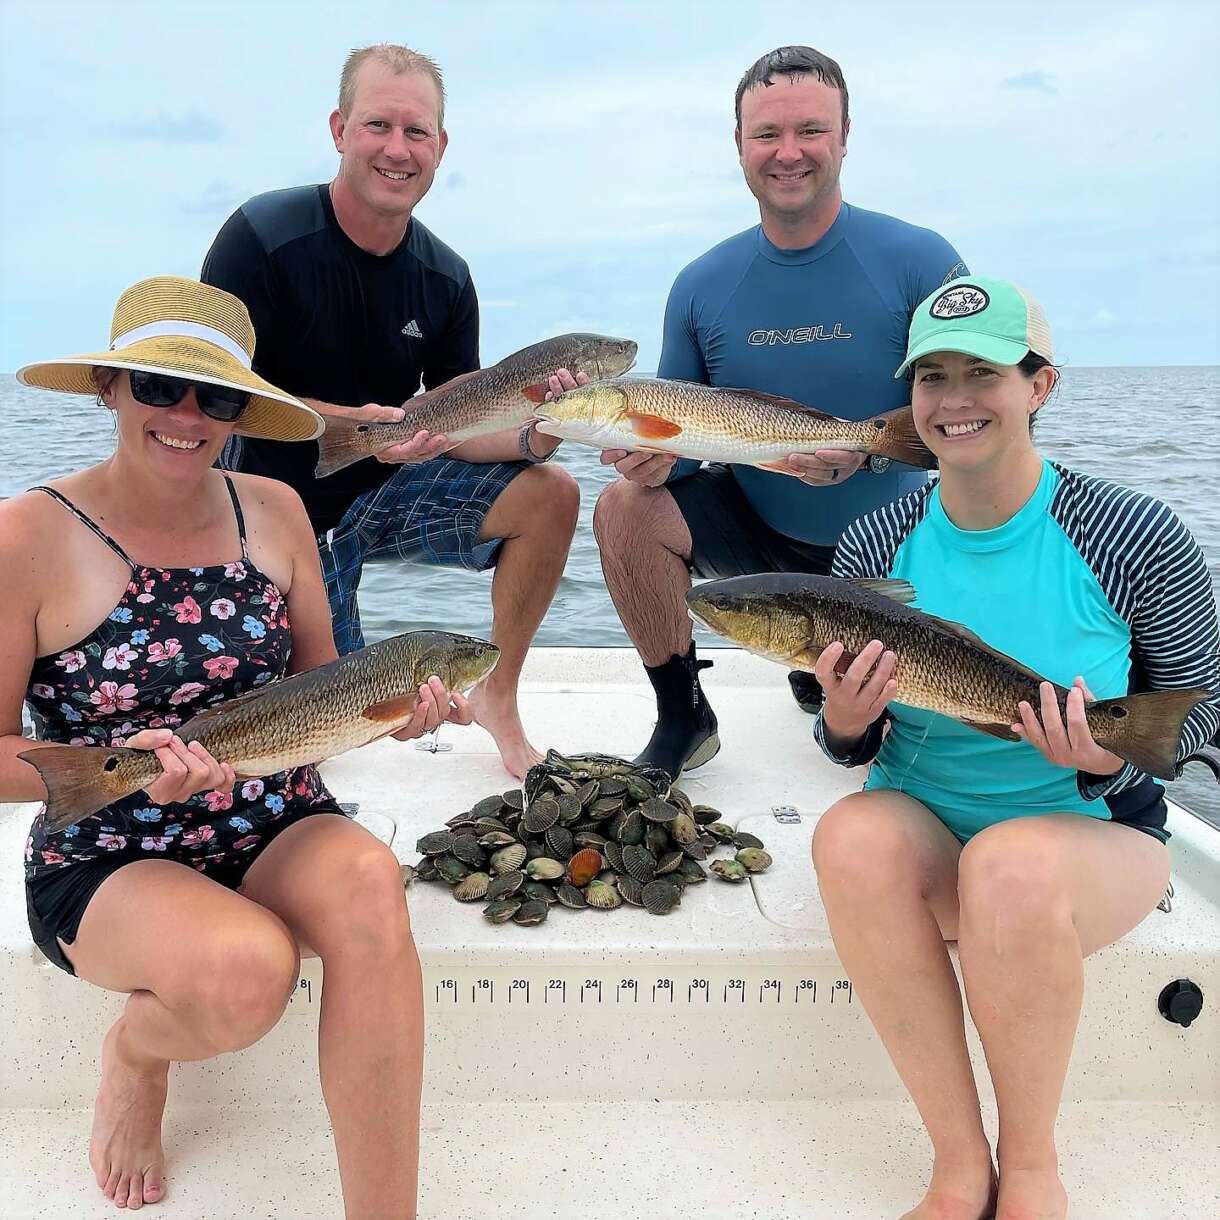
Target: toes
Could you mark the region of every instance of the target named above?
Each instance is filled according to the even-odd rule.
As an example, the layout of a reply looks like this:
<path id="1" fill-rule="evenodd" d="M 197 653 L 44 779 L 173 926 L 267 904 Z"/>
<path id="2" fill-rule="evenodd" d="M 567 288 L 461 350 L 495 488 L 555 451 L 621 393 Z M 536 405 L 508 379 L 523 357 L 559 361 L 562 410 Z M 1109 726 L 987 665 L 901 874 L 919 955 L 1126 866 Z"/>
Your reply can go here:
<path id="1" fill-rule="evenodd" d="M 104 1182 L 105 1183 L 101 1183 L 104 1194 L 111 1199 L 115 1199 L 116 1193 L 122 1181 L 121 1171 L 116 1167 L 111 1166 Z"/>
<path id="2" fill-rule="evenodd" d="M 150 1203 L 159 1201 L 164 1192 L 164 1182 L 159 1169 L 152 1169 L 147 1172 L 144 1178 L 143 1193 L 144 1201 Z"/>
<path id="3" fill-rule="evenodd" d="M 137 1210 L 141 1208 L 144 1202 L 143 1189 L 143 1177 L 139 1173 L 131 1175 L 127 1207 L 132 1210 Z"/>

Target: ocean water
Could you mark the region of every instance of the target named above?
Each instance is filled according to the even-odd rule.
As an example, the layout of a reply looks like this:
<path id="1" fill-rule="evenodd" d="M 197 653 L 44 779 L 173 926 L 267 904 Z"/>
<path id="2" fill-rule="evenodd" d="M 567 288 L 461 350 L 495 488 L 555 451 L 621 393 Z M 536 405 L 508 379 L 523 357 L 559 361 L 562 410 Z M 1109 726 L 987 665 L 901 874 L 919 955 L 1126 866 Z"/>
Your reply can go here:
<path id="1" fill-rule="evenodd" d="M 1043 412 L 1037 439 L 1043 453 L 1072 466 L 1157 495 L 1178 511 L 1204 550 L 1216 594 L 1220 597 L 1220 497 L 1216 459 L 1220 452 L 1220 366 L 1067 369 L 1055 397 Z M 109 416 L 86 399 L 30 390 L 7 375 L 0 377 L 0 417 L 3 421 L 0 473 L 0 498 L 105 457 L 114 442 Z M 432 626 L 479 634 L 490 626 L 490 576 L 413 565 L 377 564 L 366 568 L 360 599 L 365 635 L 370 641 L 413 627 Z M 616 475 L 600 465 L 595 450 L 570 444 L 557 457 L 577 479 L 582 489 L 581 517 L 562 582 L 536 640 L 539 645 L 595 647 L 626 646 L 628 642 L 605 589 L 591 526 L 592 510 L 601 488 Z M 1197 765 L 1170 788 L 1172 797 L 1220 826 L 1220 787 Z M 701 639 L 701 645 L 715 646 L 714 638 Z"/>

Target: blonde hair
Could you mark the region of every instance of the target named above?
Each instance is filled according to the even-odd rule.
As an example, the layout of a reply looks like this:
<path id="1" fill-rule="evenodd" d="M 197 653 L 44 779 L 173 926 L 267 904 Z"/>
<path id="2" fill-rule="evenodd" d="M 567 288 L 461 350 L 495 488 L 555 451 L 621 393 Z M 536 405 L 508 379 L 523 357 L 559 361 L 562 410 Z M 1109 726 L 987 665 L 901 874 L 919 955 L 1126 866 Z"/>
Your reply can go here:
<path id="1" fill-rule="evenodd" d="M 444 125 L 445 91 L 441 71 L 436 62 L 427 56 L 402 45 L 383 43 L 352 50 L 345 61 L 341 75 L 337 108 L 345 118 L 350 116 L 355 95 L 357 74 L 364 63 L 371 60 L 381 64 L 397 75 L 414 72 L 429 77 L 436 87 L 439 100 L 438 118 L 440 128 Z"/>

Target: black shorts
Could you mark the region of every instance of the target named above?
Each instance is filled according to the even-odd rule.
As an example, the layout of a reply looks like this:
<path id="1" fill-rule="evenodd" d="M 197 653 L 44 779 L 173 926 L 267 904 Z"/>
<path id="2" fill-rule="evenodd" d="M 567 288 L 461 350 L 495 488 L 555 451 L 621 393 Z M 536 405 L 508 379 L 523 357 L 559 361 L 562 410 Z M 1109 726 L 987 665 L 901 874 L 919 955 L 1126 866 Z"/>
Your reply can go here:
<path id="1" fill-rule="evenodd" d="M 1166 829 L 1167 817 L 1167 807 L 1164 797 L 1164 788 L 1151 777 L 1146 776 L 1137 785 L 1118 793 L 1101 798 L 1110 812 L 1111 821 L 1148 834 L 1164 844 L 1171 835 Z"/>
<path id="2" fill-rule="evenodd" d="M 827 575 L 830 571 L 835 548 L 795 540 L 773 529 L 755 512 L 726 464 L 709 464 L 688 477 L 667 485 L 688 527 L 692 540 L 691 570 L 697 576 L 710 579 L 775 571 Z"/>
<path id="3" fill-rule="evenodd" d="M 99 857 L 67 864 L 26 884 L 27 912 L 30 929 L 36 945 L 53 964 L 75 976 L 75 971 L 60 947 L 59 940 L 69 945 L 74 943 L 86 908 L 99 887 L 110 876 L 127 865 L 152 858 L 166 859 L 191 867 L 171 855 L 153 857 L 147 852 L 118 851 Z M 234 891 L 239 889 L 250 866 L 266 847 L 288 827 L 316 814 L 343 814 L 342 810 L 327 805 L 303 809 L 267 824 L 257 846 L 230 863 L 208 865 L 201 871 L 203 875 Z"/>

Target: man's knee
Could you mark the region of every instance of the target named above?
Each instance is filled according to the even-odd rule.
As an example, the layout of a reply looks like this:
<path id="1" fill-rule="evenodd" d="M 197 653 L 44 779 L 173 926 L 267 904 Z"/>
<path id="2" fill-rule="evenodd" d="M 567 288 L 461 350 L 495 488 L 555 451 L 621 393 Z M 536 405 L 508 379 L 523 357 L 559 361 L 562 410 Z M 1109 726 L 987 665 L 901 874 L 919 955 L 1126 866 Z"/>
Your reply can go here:
<path id="1" fill-rule="evenodd" d="M 635 541 L 656 532 L 667 517 L 679 512 L 671 494 L 663 488 L 650 488 L 620 478 L 609 484 L 601 492 L 594 510 L 593 530 L 600 548 L 613 550 L 628 537 Z"/>
<path id="2" fill-rule="evenodd" d="M 554 464 L 541 464 L 529 467 L 516 479 L 529 488 L 531 504 L 544 508 L 547 515 L 571 520 L 574 526 L 579 509 L 580 488 L 574 477 L 564 467 Z"/>

